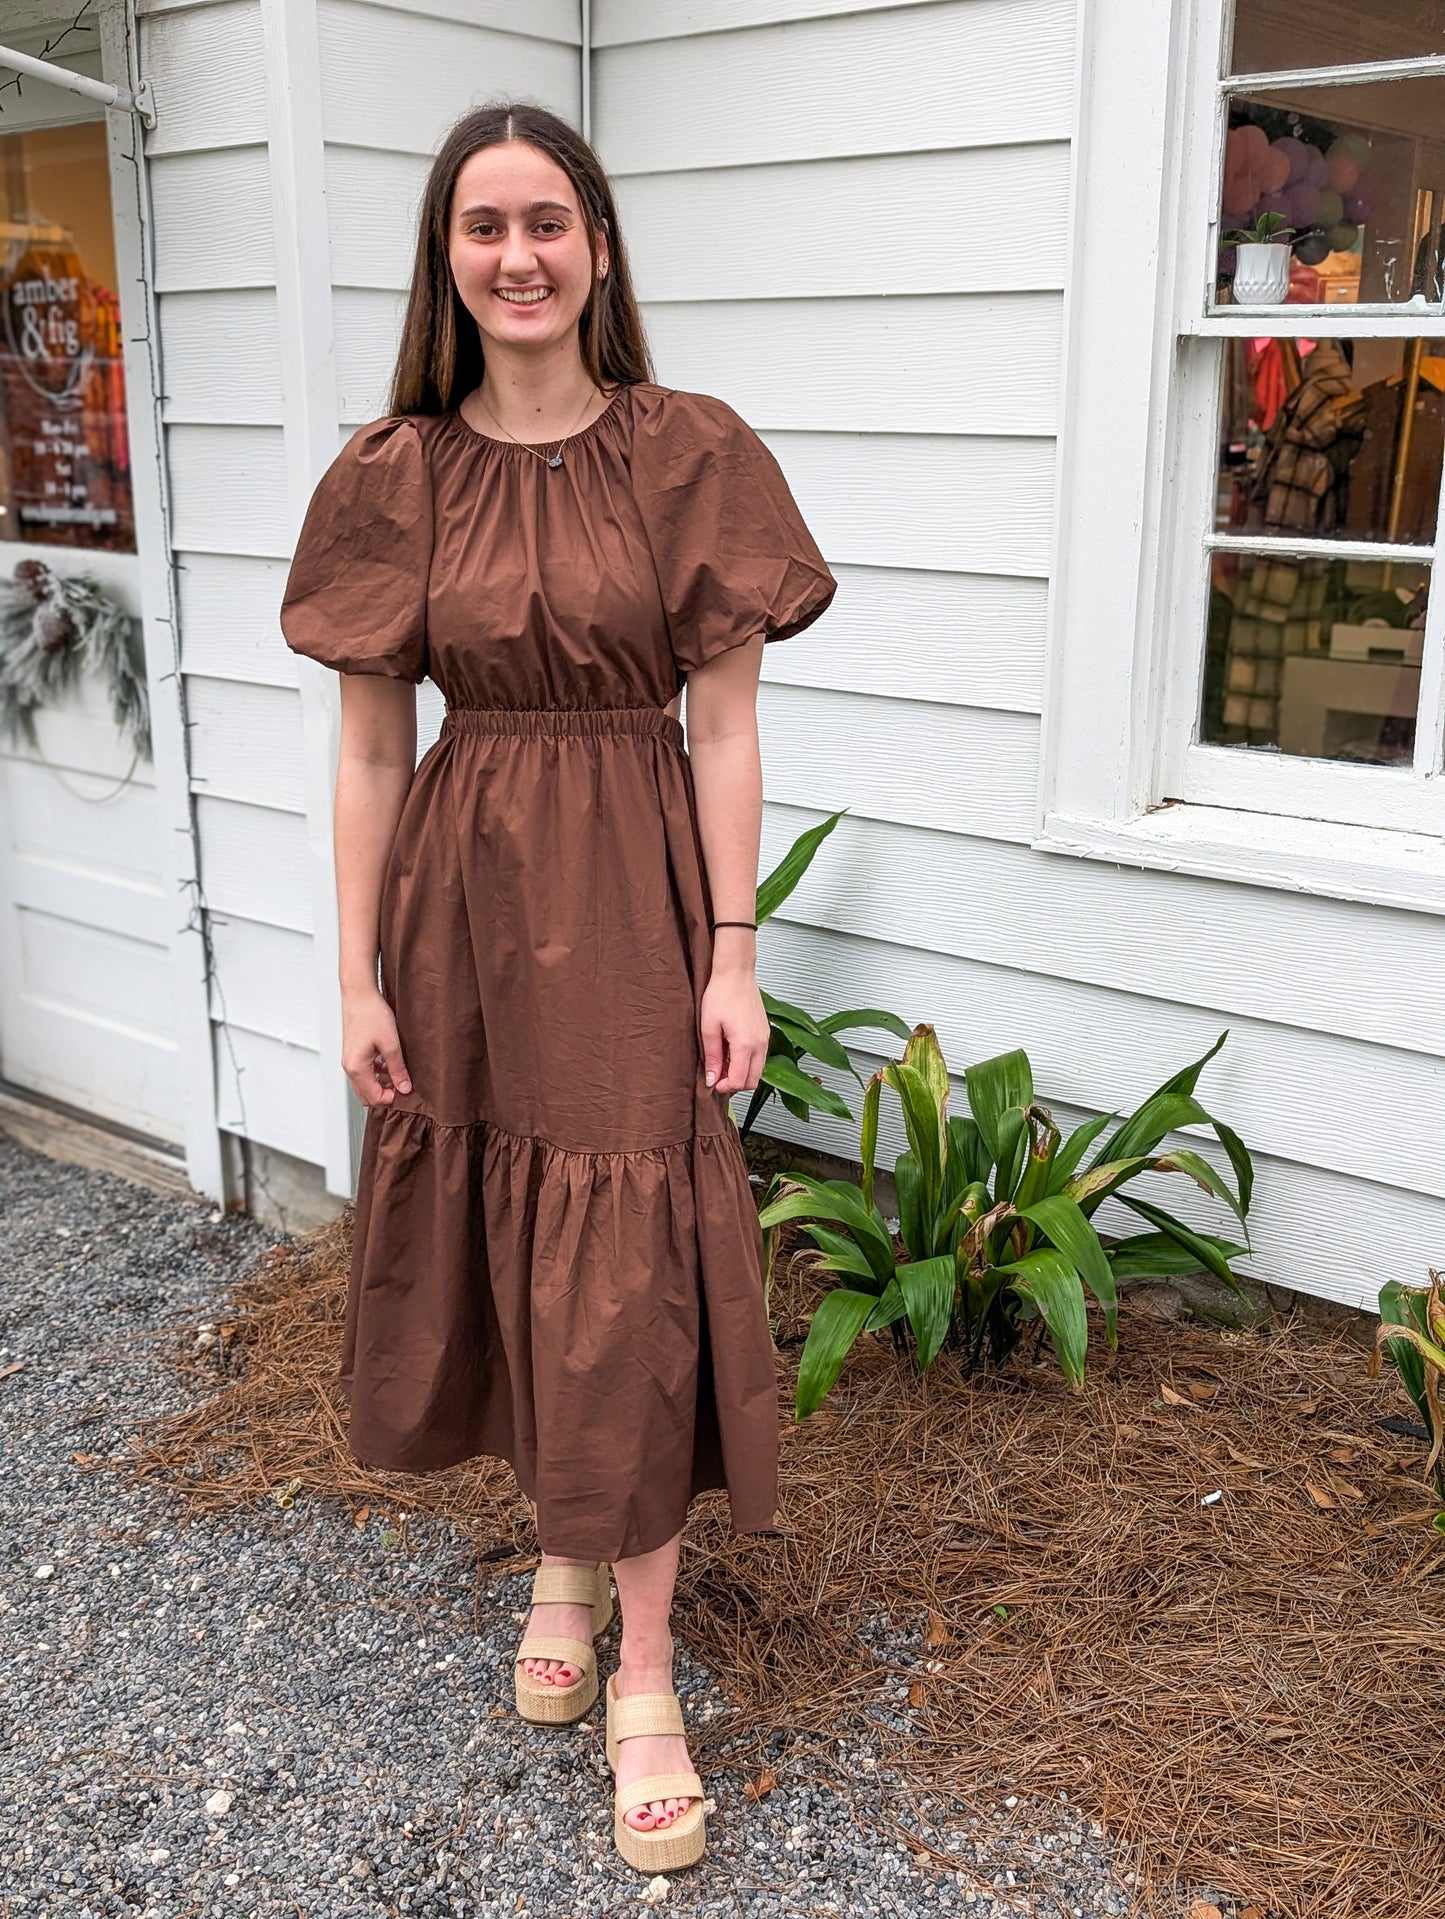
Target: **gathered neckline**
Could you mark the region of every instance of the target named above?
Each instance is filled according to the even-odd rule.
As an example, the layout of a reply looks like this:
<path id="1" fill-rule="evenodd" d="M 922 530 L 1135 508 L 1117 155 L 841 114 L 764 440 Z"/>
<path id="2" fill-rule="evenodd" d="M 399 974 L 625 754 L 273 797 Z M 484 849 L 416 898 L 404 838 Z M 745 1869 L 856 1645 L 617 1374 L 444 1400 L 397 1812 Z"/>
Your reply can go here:
<path id="1" fill-rule="evenodd" d="M 617 390 L 602 411 L 584 427 L 560 440 L 549 440 L 545 442 L 524 443 L 485 433 L 471 425 L 461 413 L 459 407 L 448 410 L 442 417 L 455 422 L 466 436 L 483 444 L 517 452 L 528 451 L 540 454 L 549 449 L 564 448 L 589 437 L 619 410 L 620 403 L 631 389 L 632 382 L 624 382 Z"/>

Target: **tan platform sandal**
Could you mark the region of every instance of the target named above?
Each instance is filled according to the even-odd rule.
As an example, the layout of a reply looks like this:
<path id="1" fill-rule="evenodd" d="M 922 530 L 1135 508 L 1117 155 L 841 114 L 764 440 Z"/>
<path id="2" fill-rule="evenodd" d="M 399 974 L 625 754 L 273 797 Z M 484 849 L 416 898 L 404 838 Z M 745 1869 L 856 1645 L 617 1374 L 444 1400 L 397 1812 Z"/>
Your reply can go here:
<path id="1" fill-rule="evenodd" d="M 656 1874 L 692 1865 L 702 1856 L 706 1843 L 703 1782 L 697 1771 L 691 1769 L 643 1776 L 614 1792 L 614 1834 L 616 1846 L 624 1861 L 639 1871 Z M 608 1762 L 615 1775 L 619 1742 L 632 1736 L 685 1734 L 681 1705 L 675 1691 L 619 1696 L 615 1690 L 615 1673 L 608 1678 L 605 1695 L 606 1718 L 605 1743 Z M 626 1813 L 650 1801 L 689 1797 L 693 1802 L 665 1828 L 643 1832 L 627 1824 Z"/>
<path id="2" fill-rule="evenodd" d="M 520 1716 L 533 1723 L 562 1724 L 577 1720 L 594 1704 L 598 1693 L 598 1676 L 594 1644 L 566 1636 L 530 1634 L 523 1639 L 514 1664 L 516 1708 Z M 595 1567 L 540 1565 L 534 1575 L 530 1604 L 569 1603 L 589 1605 L 592 1609 L 591 1632 L 593 1636 L 605 1629 L 614 1615 L 610 1566 L 604 1561 Z M 581 1677 L 566 1687 L 535 1680 L 524 1671 L 523 1661 L 530 1658 L 560 1660 L 581 1668 Z"/>

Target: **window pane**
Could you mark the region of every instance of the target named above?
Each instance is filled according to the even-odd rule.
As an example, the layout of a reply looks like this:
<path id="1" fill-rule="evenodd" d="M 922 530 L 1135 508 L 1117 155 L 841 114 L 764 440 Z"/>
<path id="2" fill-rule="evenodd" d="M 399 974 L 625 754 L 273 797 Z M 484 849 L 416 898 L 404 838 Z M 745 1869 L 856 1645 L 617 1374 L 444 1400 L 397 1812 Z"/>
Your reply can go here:
<path id="1" fill-rule="evenodd" d="M 1445 251 L 1445 79 L 1430 78 L 1254 93 L 1232 97 L 1219 200 L 1221 231 L 1251 230 L 1264 213 L 1278 213 L 1292 232 L 1289 299 L 1307 304 L 1406 303 L 1417 293 L 1436 303 L 1442 296 L 1442 255 Z M 1231 301 L 1236 250 L 1221 241 L 1217 270 L 1217 299 Z"/>
<path id="2" fill-rule="evenodd" d="M 5 241 L 0 278 L 0 541 L 133 552 L 135 545 L 119 304 L 112 228 L 105 127 L 97 122 L 53 129 L 0 134 L 0 236 Z"/>
<path id="3" fill-rule="evenodd" d="M 1258 532 L 1433 545 L 1445 438 L 1445 340 L 1286 339 L 1259 337 L 1225 342 L 1216 520 L 1217 531 Z"/>
<path id="4" fill-rule="evenodd" d="M 1236 0 L 1229 73 L 1259 73 L 1402 59 L 1445 53 L 1445 11 L 1438 0 L 1369 0 L 1369 4 L 1346 6 L 1319 0 Z"/>
<path id="5" fill-rule="evenodd" d="M 1428 568 L 1388 563 L 1214 553 L 1200 738 L 1207 744 L 1270 749 L 1293 755 L 1381 765 L 1408 765 L 1413 759 Z"/>

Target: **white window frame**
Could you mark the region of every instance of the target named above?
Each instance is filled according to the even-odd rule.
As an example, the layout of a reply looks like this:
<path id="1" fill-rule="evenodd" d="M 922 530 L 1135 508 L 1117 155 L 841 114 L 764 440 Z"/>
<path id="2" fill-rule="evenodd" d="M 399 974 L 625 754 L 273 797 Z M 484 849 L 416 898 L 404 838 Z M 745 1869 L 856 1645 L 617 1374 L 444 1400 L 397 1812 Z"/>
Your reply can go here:
<path id="1" fill-rule="evenodd" d="M 1431 580 L 1416 768 L 1367 767 L 1197 744 L 1195 739 L 1203 665 L 1207 547 L 1235 544 L 1213 532 L 1220 356 L 1228 333 L 1322 335 L 1321 308 L 1213 308 L 1218 166 L 1228 109 L 1221 79 L 1231 0 L 1083 1 L 1078 52 L 1070 273 L 1066 294 L 1063 421 L 1058 472 L 1037 847 L 1445 913 L 1445 581 Z M 1331 334 L 1406 336 L 1421 329 L 1418 308 L 1326 308 Z M 1286 550 L 1417 561 L 1445 548 L 1439 537 L 1433 549 L 1293 540 Z M 1391 63 L 1395 72 L 1442 73 L 1445 60 Z M 1310 83 L 1331 84 L 1345 69 L 1310 70 Z"/>

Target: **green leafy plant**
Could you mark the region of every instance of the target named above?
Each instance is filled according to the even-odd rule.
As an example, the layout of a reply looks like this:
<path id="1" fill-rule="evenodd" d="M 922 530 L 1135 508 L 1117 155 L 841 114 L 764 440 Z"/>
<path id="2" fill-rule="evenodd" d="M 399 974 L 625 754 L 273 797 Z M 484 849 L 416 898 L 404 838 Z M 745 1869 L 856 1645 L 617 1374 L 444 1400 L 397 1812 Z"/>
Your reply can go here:
<path id="1" fill-rule="evenodd" d="M 862 1029 L 885 1030 L 906 1043 L 910 1029 L 905 1021 L 891 1012 L 873 1008 L 846 1009 L 821 1018 L 764 991 L 761 996 L 771 1024 L 768 1055 L 739 1126 L 739 1135 L 746 1138 L 770 1098 L 776 1096 L 792 1116 L 806 1123 L 815 1109 L 852 1122 L 854 1115 L 844 1100 L 804 1068 L 807 1057 L 848 1074 L 862 1087 L 863 1080 L 837 1036 L 841 1032 Z M 822 844 L 848 809 L 841 809 L 798 836 L 783 858 L 757 888 L 755 919 L 760 927 L 796 887 Z"/>
<path id="2" fill-rule="evenodd" d="M 760 1215 L 769 1274 L 779 1226 L 798 1219 L 820 1253 L 820 1265 L 842 1279 L 813 1314 L 800 1362 L 795 1417 L 804 1418 L 826 1397 L 860 1333 L 888 1328 L 900 1350 L 912 1345 L 920 1371 L 946 1346 L 963 1351 L 969 1368 L 1006 1361 L 1032 1318 L 1041 1320 L 1071 1386 L 1082 1387 L 1089 1334 L 1085 1290 L 1102 1305 L 1108 1342 L 1115 1346 L 1118 1280 L 1207 1269 L 1240 1291 L 1230 1263 L 1247 1251 L 1246 1218 L 1254 1185 L 1251 1157 L 1238 1136 L 1194 1099 L 1199 1075 L 1227 1038 L 1164 1084 L 1119 1125 L 1114 1114 L 1089 1120 L 1064 1139 L 1048 1110 L 1035 1100 L 1031 1063 L 1021 1049 L 980 1062 L 964 1074 L 970 1116 L 946 1114 L 951 1079 L 933 1027 L 915 1026 L 901 1060 L 890 1060 L 874 1074 L 865 1091 L 860 1140 L 861 1184 L 788 1172 L 771 1181 Z M 1245 1233 L 1245 1245 L 1199 1231 L 1125 1188 L 1146 1172 L 1182 1173 L 1228 1207 Z M 899 1095 L 908 1145 L 893 1170 L 899 1210 L 896 1236 L 873 1198 L 881 1092 L 885 1084 Z M 1208 1125 L 1226 1151 L 1235 1185 L 1192 1147 L 1159 1152 L 1166 1135 L 1188 1125 Z M 1109 1196 L 1131 1208 L 1151 1230 L 1105 1245 L 1091 1217 Z"/>
<path id="3" fill-rule="evenodd" d="M 1230 229 L 1221 236 L 1224 245 L 1290 243 L 1315 229 L 1295 229 L 1287 224 L 1285 215 L 1277 211 L 1267 211 L 1260 214 L 1252 229 Z"/>
<path id="4" fill-rule="evenodd" d="M 1423 1474 L 1432 1478 L 1440 1499 L 1445 1503 L 1445 1295 L 1441 1273 L 1432 1270 L 1427 1288 L 1413 1288 L 1396 1281 L 1387 1283 L 1379 1295 L 1380 1326 L 1369 1369 L 1372 1378 L 1379 1375 L 1383 1350 L 1389 1355 L 1432 1441 Z M 1437 1530 L 1445 1533 L 1445 1509 L 1433 1519 Z"/>

